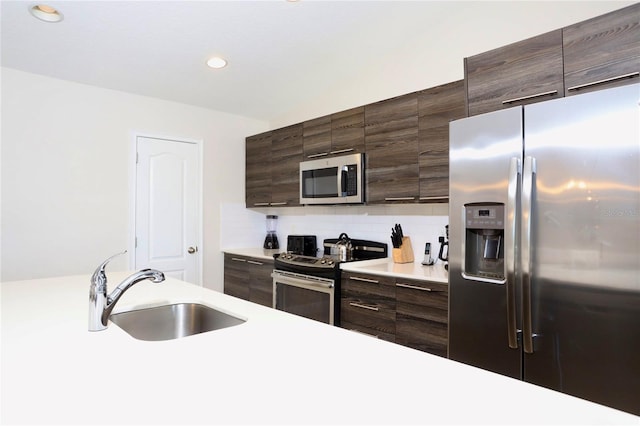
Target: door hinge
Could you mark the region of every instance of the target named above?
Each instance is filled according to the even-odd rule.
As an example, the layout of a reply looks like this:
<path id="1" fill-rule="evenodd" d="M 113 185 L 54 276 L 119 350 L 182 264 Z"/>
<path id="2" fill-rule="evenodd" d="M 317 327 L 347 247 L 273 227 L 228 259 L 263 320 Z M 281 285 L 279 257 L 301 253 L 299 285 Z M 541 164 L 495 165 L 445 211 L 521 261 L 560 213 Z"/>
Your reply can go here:
<path id="1" fill-rule="evenodd" d="M 136 249 L 138 246 L 138 242 L 137 237 L 135 237 L 134 246 Z"/>
<path id="2" fill-rule="evenodd" d="M 135 161 L 137 165 L 139 162 L 139 155 L 137 151 L 136 153 L 136 157 Z"/>

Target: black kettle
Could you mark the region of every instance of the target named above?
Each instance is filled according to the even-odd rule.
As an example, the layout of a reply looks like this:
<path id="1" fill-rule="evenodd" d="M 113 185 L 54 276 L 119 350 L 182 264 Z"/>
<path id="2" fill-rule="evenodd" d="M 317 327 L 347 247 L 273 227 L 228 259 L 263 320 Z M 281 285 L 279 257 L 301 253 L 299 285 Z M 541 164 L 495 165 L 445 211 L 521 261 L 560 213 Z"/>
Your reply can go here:
<path id="1" fill-rule="evenodd" d="M 353 256 L 353 246 L 351 240 L 346 233 L 341 233 L 337 241 L 332 250 L 332 255 L 337 255 L 340 261 L 348 261 L 352 260 Z"/>

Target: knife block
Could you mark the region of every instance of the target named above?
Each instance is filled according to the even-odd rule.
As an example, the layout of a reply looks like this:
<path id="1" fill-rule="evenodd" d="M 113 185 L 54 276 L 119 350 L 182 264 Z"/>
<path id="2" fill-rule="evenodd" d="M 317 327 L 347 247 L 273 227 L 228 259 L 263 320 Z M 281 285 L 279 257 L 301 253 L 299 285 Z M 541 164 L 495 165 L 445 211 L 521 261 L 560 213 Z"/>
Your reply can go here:
<path id="1" fill-rule="evenodd" d="M 392 255 L 394 263 L 400 263 L 398 264 L 406 263 L 410 263 L 414 262 L 414 256 L 411 242 L 410 238 L 406 236 L 402 238 L 402 244 L 400 248 L 392 248 Z"/>

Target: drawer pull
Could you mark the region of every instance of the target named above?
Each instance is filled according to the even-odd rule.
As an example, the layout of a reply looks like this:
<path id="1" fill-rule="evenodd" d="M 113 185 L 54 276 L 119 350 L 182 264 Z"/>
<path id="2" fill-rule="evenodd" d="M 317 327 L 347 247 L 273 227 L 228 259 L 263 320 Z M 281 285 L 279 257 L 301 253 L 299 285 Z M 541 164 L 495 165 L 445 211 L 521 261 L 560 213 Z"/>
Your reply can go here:
<path id="1" fill-rule="evenodd" d="M 634 72 L 614 77 L 596 81 L 571 87 L 566 90 L 571 91 L 576 91 L 585 88 L 589 87 L 608 83 L 620 80 L 632 78 L 640 76 L 640 72 Z"/>
<path id="2" fill-rule="evenodd" d="M 246 262 L 246 259 L 232 257 L 231 260 L 241 262 Z"/>
<path id="3" fill-rule="evenodd" d="M 254 265 L 258 265 L 260 266 L 264 264 L 264 263 L 256 261 L 248 260 L 247 259 L 247 263 L 249 263 Z"/>
<path id="4" fill-rule="evenodd" d="M 413 285 L 400 283 L 396 283 L 397 288 L 398 287 L 417 290 L 431 292 L 439 292 L 442 290 L 434 290 L 430 288 L 426 287 L 422 287 Z"/>
<path id="5" fill-rule="evenodd" d="M 339 154 L 354 151 L 354 148 L 346 148 L 348 149 L 344 149 L 332 151 L 329 153 L 333 155 L 335 154 Z"/>
<path id="6" fill-rule="evenodd" d="M 288 203 L 286 202 L 273 202 L 275 203 L 270 203 L 271 206 L 280 206 L 285 205 Z"/>
<path id="7" fill-rule="evenodd" d="M 361 308 L 370 310 L 375 311 L 379 311 L 379 308 L 374 306 L 370 306 L 354 302 L 350 302 L 349 305 L 353 307 Z"/>
<path id="8" fill-rule="evenodd" d="M 378 284 L 379 284 L 379 281 L 377 280 L 370 279 L 358 277 L 350 276 L 349 279 L 356 281 L 360 281 L 369 283 Z"/>
<path id="9" fill-rule="evenodd" d="M 385 197 L 385 201 L 406 201 L 415 200 L 416 197 Z"/>
<path id="10" fill-rule="evenodd" d="M 323 157 L 329 155 L 329 153 L 327 152 L 321 152 L 323 153 L 312 154 L 307 156 L 307 158 L 314 158 Z"/>
<path id="11" fill-rule="evenodd" d="M 517 98 L 515 98 L 503 101 L 502 102 L 503 105 L 512 103 L 520 101 L 527 100 L 539 97 L 547 96 L 551 96 L 556 94 L 558 93 L 557 89 L 552 91 L 544 92 L 532 95 L 525 96 Z"/>
<path id="12" fill-rule="evenodd" d="M 267 202 L 260 202 L 258 203 L 254 203 L 254 206 L 257 207 L 269 206 L 271 204 Z"/>

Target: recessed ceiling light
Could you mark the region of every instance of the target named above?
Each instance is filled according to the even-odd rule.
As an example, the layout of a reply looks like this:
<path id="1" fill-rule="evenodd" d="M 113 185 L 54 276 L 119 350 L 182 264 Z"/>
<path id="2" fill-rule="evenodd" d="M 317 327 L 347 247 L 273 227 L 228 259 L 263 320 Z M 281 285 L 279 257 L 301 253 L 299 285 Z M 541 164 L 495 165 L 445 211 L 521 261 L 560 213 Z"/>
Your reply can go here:
<path id="1" fill-rule="evenodd" d="M 212 68 L 217 69 L 223 68 L 227 65 L 227 61 L 225 59 L 218 57 L 213 57 L 208 60 L 207 61 L 207 65 Z"/>
<path id="2" fill-rule="evenodd" d="M 29 10 L 32 15 L 37 18 L 43 21 L 53 23 L 62 21 L 63 15 L 56 9 L 50 6 L 43 4 L 39 4 L 30 7 Z"/>

